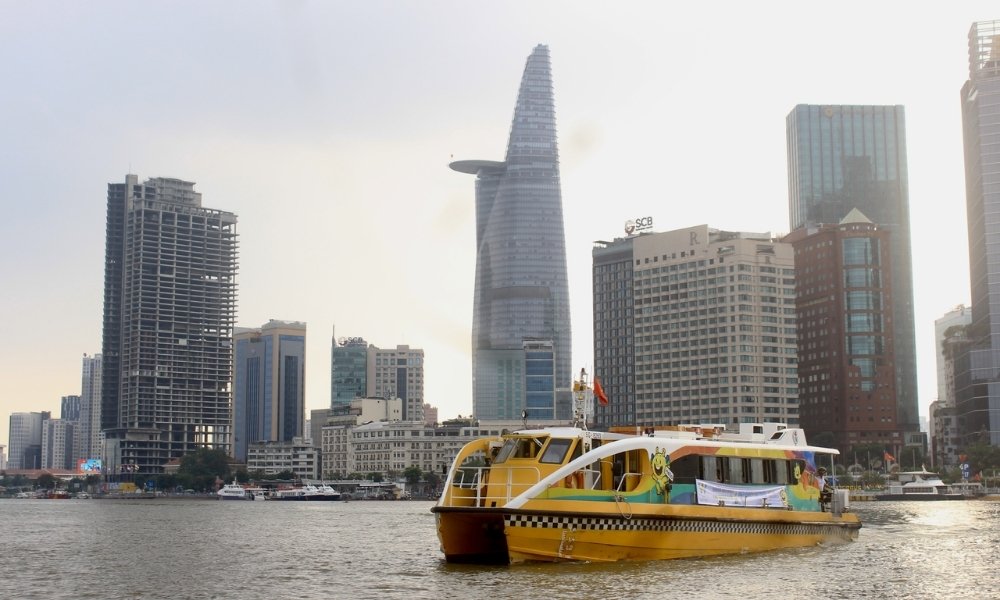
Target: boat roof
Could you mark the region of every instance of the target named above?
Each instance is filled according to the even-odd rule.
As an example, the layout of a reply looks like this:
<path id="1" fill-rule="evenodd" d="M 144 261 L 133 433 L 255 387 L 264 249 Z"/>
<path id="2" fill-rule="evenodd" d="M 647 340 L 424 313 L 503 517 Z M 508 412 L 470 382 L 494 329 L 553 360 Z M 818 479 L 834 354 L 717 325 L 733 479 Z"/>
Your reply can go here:
<path id="1" fill-rule="evenodd" d="M 573 438 L 588 437 L 596 439 L 613 440 L 635 438 L 652 438 L 665 445 L 667 441 L 676 441 L 681 443 L 709 447 L 755 446 L 777 449 L 819 452 L 825 454 L 840 455 L 839 451 L 834 448 L 812 446 L 807 443 L 805 433 L 801 428 L 791 428 L 783 423 L 742 423 L 738 432 L 727 431 L 724 424 L 691 424 L 642 428 L 636 426 L 634 434 L 631 427 L 620 427 L 608 432 L 592 431 L 580 427 L 560 426 L 518 430 L 504 435 L 508 437 L 528 437 L 545 436 L 557 438 Z"/>

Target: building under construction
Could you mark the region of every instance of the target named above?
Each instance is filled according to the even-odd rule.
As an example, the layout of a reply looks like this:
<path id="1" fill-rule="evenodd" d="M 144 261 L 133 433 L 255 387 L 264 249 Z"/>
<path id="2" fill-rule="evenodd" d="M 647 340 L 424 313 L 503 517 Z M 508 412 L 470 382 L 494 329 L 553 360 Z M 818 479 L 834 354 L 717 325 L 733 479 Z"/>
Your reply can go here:
<path id="1" fill-rule="evenodd" d="M 236 282 L 238 251 L 235 214 L 201 207 L 201 196 L 190 182 L 167 178 L 152 178 L 140 184 L 136 175 L 126 175 L 126 182 L 108 185 L 103 338 L 103 368 L 100 421 L 106 437 L 104 460 L 109 473 L 159 473 L 166 462 L 203 447 L 231 451 L 231 387 L 233 356 L 232 338 L 236 312 Z"/>

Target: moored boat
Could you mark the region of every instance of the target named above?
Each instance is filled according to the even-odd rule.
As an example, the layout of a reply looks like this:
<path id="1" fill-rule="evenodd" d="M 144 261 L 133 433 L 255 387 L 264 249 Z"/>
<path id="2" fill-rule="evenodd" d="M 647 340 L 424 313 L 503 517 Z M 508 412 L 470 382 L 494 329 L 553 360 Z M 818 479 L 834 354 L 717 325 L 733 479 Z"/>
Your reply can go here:
<path id="1" fill-rule="evenodd" d="M 248 499 L 247 493 L 243 486 L 235 480 L 229 484 L 225 484 L 222 488 L 218 490 L 217 494 L 220 500 L 244 500 Z"/>
<path id="2" fill-rule="evenodd" d="M 341 499 L 341 494 L 328 485 L 317 486 L 312 484 L 307 484 L 299 487 L 280 489 L 271 497 L 275 500 L 308 501 L 336 501 Z"/>
<path id="3" fill-rule="evenodd" d="M 302 501 L 306 500 L 306 494 L 302 487 L 296 487 L 290 488 L 279 489 L 273 494 L 272 499 L 282 501 Z"/>
<path id="4" fill-rule="evenodd" d="M 961 492 L 953 490 L 951 486 L 944 483 L 936 473 L 924 471 L 909 471 L 896 473 L 896 480 L 889 483 L 887 492 L 874 496 L 879 501 L 932 501 L 961 500 L 966 499 L 966 495 Z"/>
<path id="5" fill-rule="evenodd" d="M 506 564 L 527 561 L 607 561 L 669 559 L 771 550 L 855 539 L 862 523 L 849 509 L 847 490 L 835 490 L 831 497 L 821 496 L 820 466 L 830 467 L 837 450 L 807 445 L 804 431 L 775 423 L 741 425 L 739 432 L 727 432 L 722 425 L 678 426 L 626 432 L 597 432 L 578 427 L 528 429 L 471 442 L 460 451 L 448 475 L 443 494 L 433 509 L 442 550 L 448 562 L 495 563 Z"/>
<path id="6" fill-rule="evenodd" d="M 317 487 L 324 497 L 323 499 L 329 501 L 337 501 L 341 500 L 342 496 L 340 492 L 336 491 L 333 487 L 328 484 L 323 484 Z"/>
<path id="7" fill-rule="evenodd" d="M 245 491 L 249 500 L 256 501 L 261 501 L 269 499 L 267 492 L 264 488 L 258 487 L 248 487 Z"/>

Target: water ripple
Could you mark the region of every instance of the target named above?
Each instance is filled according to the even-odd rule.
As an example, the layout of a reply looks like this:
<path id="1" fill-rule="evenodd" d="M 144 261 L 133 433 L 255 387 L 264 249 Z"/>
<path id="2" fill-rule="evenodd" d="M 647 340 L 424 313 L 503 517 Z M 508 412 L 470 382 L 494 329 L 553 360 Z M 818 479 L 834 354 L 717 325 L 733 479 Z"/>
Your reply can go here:
<path id="1" fill-rule="evenodd" d="M 190 598 L 195 599 L 238 598 L 242 600 L 307 597 L 438 599 L 445 598 L 653 598 L 674 597 L 734 599 L 837 598 L 997 598 L 1000 578 L 1000 503 L 980 502 L 912 503 L 856 503 L 865 525 L 857 542 L 752 555 L 646 563 L 534 565 L 487 567 L 446 564 L 440 553 L 428 502 L 285 503 L 277 502 L 221 502 L 190 500 L 87 501 L 0 500 L 4 545 L 0 571 L 6 598 Z"/>

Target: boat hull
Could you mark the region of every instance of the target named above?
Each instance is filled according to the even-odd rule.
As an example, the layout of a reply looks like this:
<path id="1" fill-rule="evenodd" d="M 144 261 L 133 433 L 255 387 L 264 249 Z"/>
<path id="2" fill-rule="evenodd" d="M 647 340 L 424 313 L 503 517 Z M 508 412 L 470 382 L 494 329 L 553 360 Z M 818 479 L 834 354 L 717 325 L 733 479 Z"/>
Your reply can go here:
<path id="1" fill-rule="evenodd" d="M 848 541 L 857 538 L 857 528 L 838 523 L 817 523 L 751 520 L 665 518 L 584 517 L 533 515 L 512 515 L 504 522 L 511 563 L 530 561 L 579 561 L 602 562 L 638 560 L 660 560 L 768 551 L 789 548 L 814 546 L 825 542 Z"/>
<path id="2" fill-rule="evenodd" d="M 874 497 L 879 501 L 946 501 L 965 500 L 966 496 L 959 494 L 881 494 Z"/>
<path id="3" fill-rule="evenodd" d="M 814 546 L 823 543 L 851 541 L 857 537 L 861 524 L 854 514 L 809 513 L 772 509 L 683 506 L 666 506 L 645 514 L 631 514 L 632 507 L 624 503 L 603 504 L 603 510 L 588 512 L 536 509 L 487 509 L 481 508 L 449 509 L 436 506 L 439 540 L 448 562 L 503 564 L 531 561 L 578 561 L 601 562 L 660 560 L 758 552 L 789 548 Z"/>
<path id="4" fill-rule="evenodd" d="M 436 525 L 441 548 L 447 561 L 453 563 L 492 564 L 508 564 L 510 561 L 504 529 L 504 513 L 497 509 L 489 509 L 437 506 L 432 508 L 436 519 Z"/>

